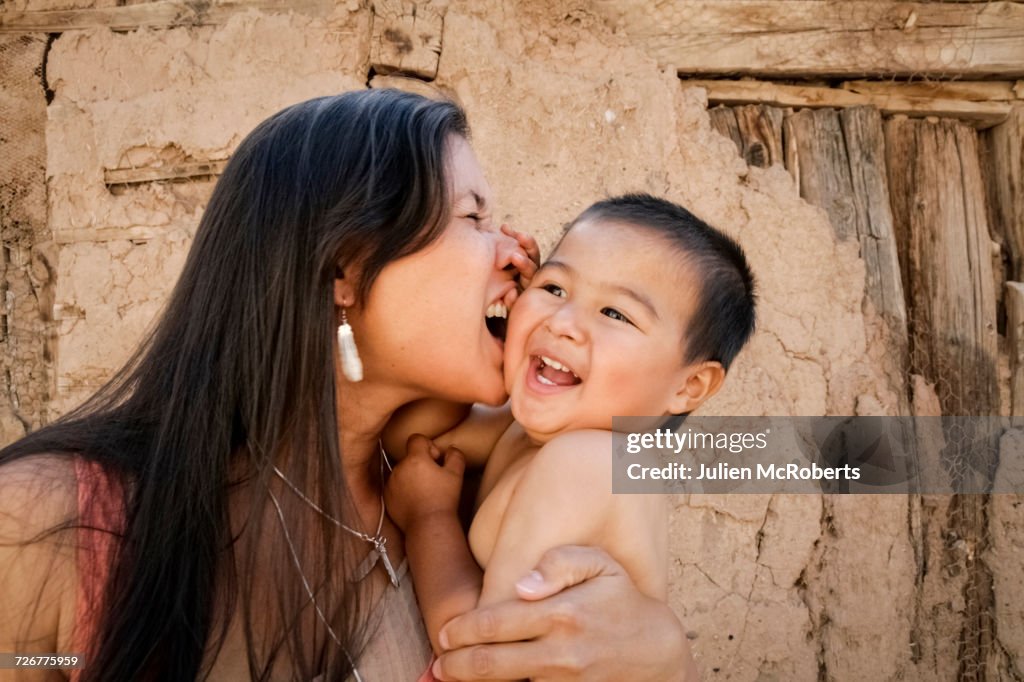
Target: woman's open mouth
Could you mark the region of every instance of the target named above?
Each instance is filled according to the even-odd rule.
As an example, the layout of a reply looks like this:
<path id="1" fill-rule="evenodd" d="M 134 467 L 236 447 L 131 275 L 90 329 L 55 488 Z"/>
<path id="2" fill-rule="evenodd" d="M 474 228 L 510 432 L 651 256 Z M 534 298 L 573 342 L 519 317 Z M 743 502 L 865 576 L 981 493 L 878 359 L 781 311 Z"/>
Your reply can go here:
<path id="1" fill-rule="evenodd" d="M 503 302 L 497 302 L 490 305 L 486 311 L 485 320 L 486 327 L 491 335 L 502 342 L 506 339 L 508 308 Z"/>

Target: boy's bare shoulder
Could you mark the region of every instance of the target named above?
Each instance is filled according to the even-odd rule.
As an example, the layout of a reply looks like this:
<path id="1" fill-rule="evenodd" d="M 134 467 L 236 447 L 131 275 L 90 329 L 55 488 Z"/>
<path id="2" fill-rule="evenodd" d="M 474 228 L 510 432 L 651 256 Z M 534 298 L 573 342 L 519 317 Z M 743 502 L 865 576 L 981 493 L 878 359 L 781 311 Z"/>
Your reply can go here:
<path id="1" fill-rule="evenodd" d="M 610 494 L 612 444 L 613 432 L 594 429 L 582 429 L 557 436 L 540 447 L 529 467 L 540 475 L 557 475 L 563 477 L 572 477 L 580 483 L 590 485 L 608 483 L 608 490 Z"/>
<path id="2" fill-rule="evenodd" d="M 558 435 L 546 443 L 538 450 L 538 455 L 543 453 L 545 457 L 559 459 L 569 457 L 576 459 L 585 458 L 589 460 L 595 460 L 605 463 L 609 462 L 612 453 L 613 435 L 611 431 L 596 429 L 582 429 Z"/>

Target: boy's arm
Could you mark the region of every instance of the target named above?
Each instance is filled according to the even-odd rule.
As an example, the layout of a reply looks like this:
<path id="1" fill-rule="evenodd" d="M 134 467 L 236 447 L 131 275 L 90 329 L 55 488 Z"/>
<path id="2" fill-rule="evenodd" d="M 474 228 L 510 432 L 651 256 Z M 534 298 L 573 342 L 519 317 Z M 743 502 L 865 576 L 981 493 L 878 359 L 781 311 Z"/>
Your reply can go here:
<path id="1" fill-rule="evenodd" d="M 532 570 L 547 550 L 562 545 L 601 545 L 613 503 L 610 452 L 610 433 L 599 431 L 578 431 L 555 439 L 540 449 L 523 473 L 504 512 L 497 538 L 486 568 L 479 605 L 483 606 L 517 597 L 515 583 Z"/>
<path id="2" fill-rule="evenodd" d="M 482 467 L 501 435 L 513 421 L 509 404 L 496 407 L 462 404 L 434 399 L 425 399 L 410 403 L 397 410 L 388 422 L 382 435 L 382 443 L 388 453 L 400 459 L 405 456 L 407 439 L 414 434 L 423 434 L 435 442 L 442 450 L 455 444 L 466 458 L 467 463 L 473 467 Z"/>
<path id="3" fill-rule="evenodd" d="M 457 616 L 472 610 L 477 605 L 483 581 L 483 573 L 471 553 L 462 525 L 454 512 L 432 514 L 415 519 L 406 532 L 406 551 L 417 599 L 434 652 L 439 655 L 443 652 L 438 636 L 444 624 Z"/>
<path id="4" fill-rule="evenodd" d="M 464 461 L 459 450 L 448 448 L 443 454 L 439 448 L 423 436 L 415 436 L 409 440 L 409 453 L 394 469 L 385 487 L 385 500 L 389 515 L 405 535 L 405 550 L 419 605 L 435 653 L 442 653 L 437 636 L 446 621 L 474 608 L 479 597 L 482 581 L 482 572 L 471 553 L 457 511 Z"/>
<path id="5" fill-rule="evenodd" d="M 428 438 L 434 439 L 455 428 L 467 418 L 473 405 L 434 399 L 422 399 L 404 405 L 394 412 L 386 424 L 381 436 L 382 444 L 387 452 L 401 459 L 405 455 L 407 441 L 410 436 L 417 433 L 422 434 Z"/>

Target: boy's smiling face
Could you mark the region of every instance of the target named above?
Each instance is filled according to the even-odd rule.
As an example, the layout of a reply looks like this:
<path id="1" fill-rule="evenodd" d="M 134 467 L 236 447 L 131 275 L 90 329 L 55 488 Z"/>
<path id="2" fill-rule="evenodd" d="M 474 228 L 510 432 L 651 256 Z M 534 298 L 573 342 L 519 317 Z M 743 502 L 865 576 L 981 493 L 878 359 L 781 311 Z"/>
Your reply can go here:
<path id="1" fill-rule="evenodd" d="M 696 386 L 694 377 L 707 363 L 683 364 L 685 331 L 700 294 L 698 273 L 674 245 L 651 229 L 607 220 L 583 220 L 570 230 L 549 260 L 539 270 L 510 313 L 505 352 L 505 380 L 515 418 L 535 441 L 544 442 L 563 432 L 589 428 L 611 430 L 611 416 L 657 415 L 686 412 L 708 396 Z"/>

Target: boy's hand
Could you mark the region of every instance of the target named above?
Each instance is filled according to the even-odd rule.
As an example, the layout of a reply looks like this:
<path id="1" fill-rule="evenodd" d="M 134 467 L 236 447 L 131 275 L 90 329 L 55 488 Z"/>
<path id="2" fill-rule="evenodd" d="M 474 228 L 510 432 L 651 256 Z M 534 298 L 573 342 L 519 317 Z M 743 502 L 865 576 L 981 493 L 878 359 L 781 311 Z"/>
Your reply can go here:
<path id="1" fill-rule="evenodd" d="M 408 439 L 406 457 L 395 466 L 385 487 L 385 503 L 389 516 L 404 533 L 416 519 L 436 513 L 457 514 L 465 463 L 463 454 L 454 447 L 449 447 L 442 453 L 431 440 L 420 434 L 415 434 Z"/>
<path id="2" fill-rule="evenodd" d="M 502 224 L 500 230 L 504 234 L 515 239 L 519 249 L 508 258 L 518 271 L 518 279 L 521 290 L 528 287 L 540 264 L 540 251 L 536 240 L 529 234 L 515 230 L 506 224 Z"/>

